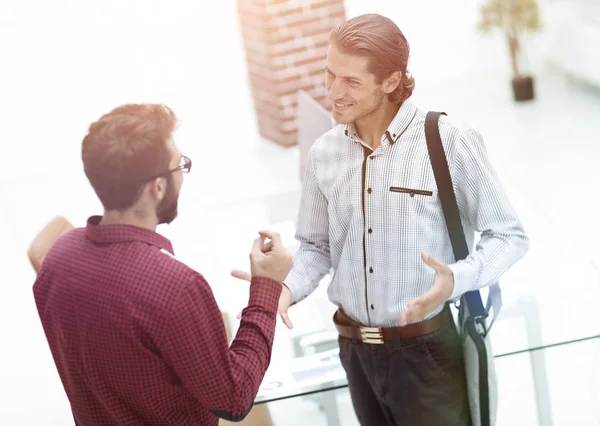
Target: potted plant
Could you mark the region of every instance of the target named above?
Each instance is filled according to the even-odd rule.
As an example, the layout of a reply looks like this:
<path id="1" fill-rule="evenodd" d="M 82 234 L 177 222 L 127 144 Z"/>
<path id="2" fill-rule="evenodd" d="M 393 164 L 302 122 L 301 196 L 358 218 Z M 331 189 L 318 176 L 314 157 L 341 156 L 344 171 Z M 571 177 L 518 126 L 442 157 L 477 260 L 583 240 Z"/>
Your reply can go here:
<path id="1" fill-rule="evenodd" d="M 529 31 L 535 31 L 541 28 L 540 17 L 537 0 L 486 0 L 485 4 L 481 7 L 481 19 L 479 23 L 479 29 L 484 32 L 489 32 L 495 28 L 503 30 L 507 40 L 510 56 L 513 74 L 512 84 L 515 101 L 521 101 L 533 99 L 534 95 L 533 84 L 533 79 L 531 76 L 523 75 L 519 67 L 518 56 L 520 49 L 520 38 L 523 33 Z"/>

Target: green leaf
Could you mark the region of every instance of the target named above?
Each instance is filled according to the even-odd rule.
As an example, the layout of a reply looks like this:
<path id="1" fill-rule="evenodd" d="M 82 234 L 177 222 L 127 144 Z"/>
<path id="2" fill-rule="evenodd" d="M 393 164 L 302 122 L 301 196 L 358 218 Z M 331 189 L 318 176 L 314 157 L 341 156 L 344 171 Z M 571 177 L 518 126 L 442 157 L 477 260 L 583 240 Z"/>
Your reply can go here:
<path id="1" fill-rule="evenodd" d="M 541 28 L 540 15 L 537 0 L 488 0 L 481 8 L 481 18 L 478 24 L 479 31 L 488 32 L 495 28 L 507 31 L 516 31 L 517 33 L 525 31 L 534 31 Z"/>

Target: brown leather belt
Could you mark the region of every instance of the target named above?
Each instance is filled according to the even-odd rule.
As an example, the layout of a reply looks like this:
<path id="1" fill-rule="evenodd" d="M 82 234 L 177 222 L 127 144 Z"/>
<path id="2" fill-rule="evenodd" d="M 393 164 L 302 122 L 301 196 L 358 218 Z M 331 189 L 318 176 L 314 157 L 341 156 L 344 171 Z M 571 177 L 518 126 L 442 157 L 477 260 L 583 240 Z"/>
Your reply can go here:
<path id="1" fill-rule="evenodd" d="M 348 318 L 341 309 L 338 309 L 334 315 L 333 320 L 340 335 L 347 338 L 355 339 L 362 342 L 372 344 L 382 344 L 386 341 L 390 341 L 400 339 L 412 338 L 428 334 L 438 330 L 449 323 L 454 321 L 447 303 L 443 310 L 438 314 L 430 319 L 400 327 L 392 327 L 388 328 L 378 327 L 366 327 Z"/>

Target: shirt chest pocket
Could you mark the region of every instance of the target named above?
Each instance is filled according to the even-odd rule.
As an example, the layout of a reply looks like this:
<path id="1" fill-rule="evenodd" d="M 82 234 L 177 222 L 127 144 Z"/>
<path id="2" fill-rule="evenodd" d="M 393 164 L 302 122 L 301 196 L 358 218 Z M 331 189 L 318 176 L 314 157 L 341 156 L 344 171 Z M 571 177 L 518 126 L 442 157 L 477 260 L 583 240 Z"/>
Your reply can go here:
<path id="1" fill-rule="evenodd" d="M 413 219 L 418 220 L 425 217 L 437 215 L 439 207 L 437 189 L 412 185 L 392 185 L 387 188 L 384 202 L 388 211 L 395 212 L 405 217 L 405 219 Z"/>
<path id="2" fill-rule="evenodd" d="M 393 193 L 408 194 L 412 199 L 416 196 L 420 196 L 431 197 L 433 196 L 433 191 L 429 190 L 411 188 L 394 186 L 390 186 L 389 191 Z"/>

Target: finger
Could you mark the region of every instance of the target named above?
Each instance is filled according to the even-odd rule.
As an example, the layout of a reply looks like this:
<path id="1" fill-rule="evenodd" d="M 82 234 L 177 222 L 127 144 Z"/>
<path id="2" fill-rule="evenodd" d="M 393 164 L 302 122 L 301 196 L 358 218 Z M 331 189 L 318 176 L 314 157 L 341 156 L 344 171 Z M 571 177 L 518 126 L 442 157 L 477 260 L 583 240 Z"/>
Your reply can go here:
<path id="1" fill-rule="evenodd" d="M 236 269 L 231 271 L 231 275 L 236 278 L 242 280 L 244 280 L 250 282 L 251 280 L 251 274 L 248 272 Z"/>
<path id="2" fill-rule="evenodd" d="M 408 302 L 407 307 L 408 310 L 411 310 L 420 308 L 423 304 L 423 300 L 424 296 L 423 297 L 415 299 L 412 300 Z"/>
<path id="3" fill-rule="evenodd" d="M 438 271 L 447 265 L 437 260 L 432 257 L 427 253 L 423 251 L 421 254 L 422 260 L 429 266 L 435 270 Z"/>
<path id="4" fill-rule="evenodd" d="M 407 305 L 410 308 L 414 307 L 424 309 L 426 309 L 436 304 L 436 300 L 440 293 L 438 284 L 439 280 L 435 280 L 433 287 L 420 297 L 409 302 Z"/>
<path id="5" fill-rule="evenodd" d="M 262 250 L 263 253 L 266 253 L 272 250 L 273 249 L 273 245 L 272 241 L 271 241 L 264 243 Z"/>
<path id="6" fill-rule="evenodd" d="M 408 323 L 406 315 L 406 312 L 402 312 L 401 311 L 400 316 L 399 326 L 402 327 L 406 326 Z"/>
<path id="7" fill-rule="evenodd" d="M 266 230 L 268 231 L 259 231 L 259 235 L 261 235 L 261 237 L 265 237 L 270 239 L 273 244 L 274 247 L 283 247 L 282 238 L 281 240 L 280 234 L 274 231 L 270 231 Z"/>
<path id="8" fill-rule="evenodd" d="M 401 327 L 413 323 L 420 321 L 423 319 L 423 315 L 421 313 L 421 309 L 417 308 L 412 308 L 414 309 L 409 309 L 400 314 L 400 325 Z"/>
<path id="9" fill-rule="evenodd" d="M 254 240 L 253 245 L 251 252 L 253 254 L 262 254 L 263 244 L 264 246 L 265 237 L 263 236 L 259 236 L 258 238 Z"/>
<path id="10" fill-rule="evenodd" d="M 292 329 L 293 327 L 293 325 L 288 316 L 287 311 L 282 311 L 281 313 L 280 311 L 280 316 L 284 323 L 288 329 Z"/>
<path id="11" fill-rule="evenodd" d="M 420 321 L 424 318 L 426 310 L 426 306 L 424 301 L 424 297 L 419 298 L 411 300 L 407 305 L 407 310 L 401 313 L 400 318 L 400 325 L 404 326 L 411 323 Z"/>

